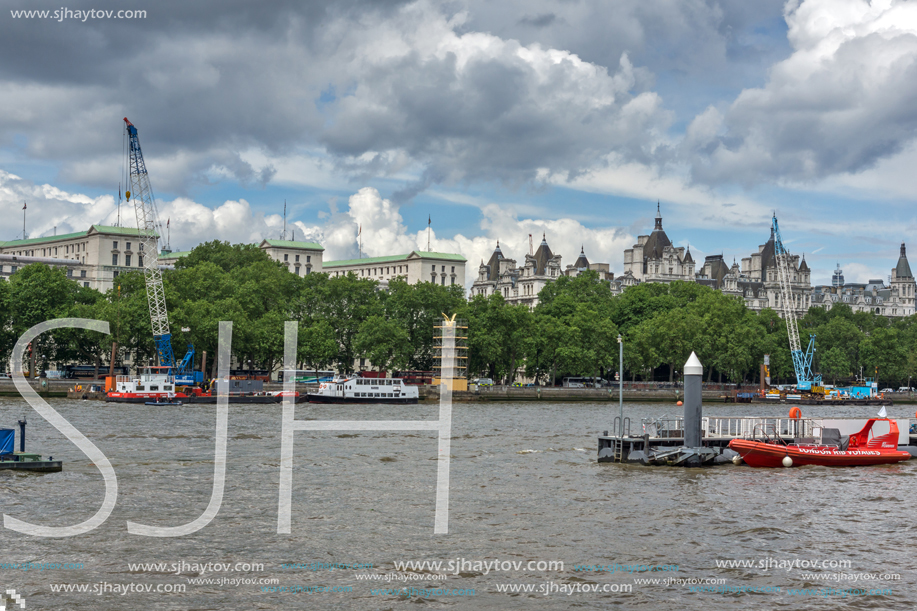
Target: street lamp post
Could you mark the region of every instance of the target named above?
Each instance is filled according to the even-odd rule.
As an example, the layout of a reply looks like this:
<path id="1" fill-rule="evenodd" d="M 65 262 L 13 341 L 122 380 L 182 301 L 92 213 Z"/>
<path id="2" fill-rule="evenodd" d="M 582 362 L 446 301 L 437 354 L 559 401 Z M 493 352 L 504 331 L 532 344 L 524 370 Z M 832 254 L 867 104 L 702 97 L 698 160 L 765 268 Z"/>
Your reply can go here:
<path id="1" fill-rule="evenodd" d="M 621 429 L 620 433 L 623 444 L 624 429 L 623 420 L 623 338 L 620 333 L 617 338 L 619 346 L 619 406 Z"/>

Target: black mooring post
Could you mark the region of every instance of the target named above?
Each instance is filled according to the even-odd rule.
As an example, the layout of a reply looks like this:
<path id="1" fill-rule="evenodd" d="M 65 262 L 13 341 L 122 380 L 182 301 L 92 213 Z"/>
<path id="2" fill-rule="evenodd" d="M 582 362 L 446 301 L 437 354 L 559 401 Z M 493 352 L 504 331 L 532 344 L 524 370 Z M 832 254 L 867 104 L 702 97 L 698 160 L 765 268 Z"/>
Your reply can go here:
<path id="1" fill-rule="evenodd" d="M 20 429 L 20 452 L 23 453 L 25 452 L 25 427 L 28 422 L 24 419 L 18 421 Z"/>

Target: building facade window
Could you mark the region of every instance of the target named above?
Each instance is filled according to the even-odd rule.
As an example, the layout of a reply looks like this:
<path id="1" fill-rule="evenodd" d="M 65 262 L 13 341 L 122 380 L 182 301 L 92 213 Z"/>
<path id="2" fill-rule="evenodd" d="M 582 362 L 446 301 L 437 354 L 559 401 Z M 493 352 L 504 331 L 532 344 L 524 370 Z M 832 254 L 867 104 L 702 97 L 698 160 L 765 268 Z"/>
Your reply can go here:
<path id="1" fill-rule="evenodd" d="M 300 255 L 298 254 L 296 255 L 295 256 L 295 262 L 299 262 L 300 260 Z"/>
<path id="2" fill-rule="evenodd" d="M 125 257 L 125 266 L 131 266 L 131 258 L 132 258 L 130 254 L 126 254 Z"/>
<path id="3" fill-rule="evenodd" d="M 114 253 L 113 255 L 112 253 L 112 264 L 113 266 L 117 266 L 118 264 L 118 254 Z"/>
<path id="4" fill-rule="evenodd" d="M 289 259 L 289 255 L 288 254 L 284 254 L 284 260 L 286 263 Z"/>
<path id="5" fill-rule="evenodd" d="M 80 272 L 80 276 L 81 278 L 85 278 L 87 274 L 86 270 L 81 270 Z"/>
<path id="6" fill-rule="evenodd" d="M 113 244 L 112 247 L 113 250 L 117 250 L 118 248 L 118 241 L 113 241 L 112 244 Z"/>
<path id="7" fill-rule="evenodd" d="M 131 250 L 131 242 L 126 242 L 125 246 L 125 250 Z"/>

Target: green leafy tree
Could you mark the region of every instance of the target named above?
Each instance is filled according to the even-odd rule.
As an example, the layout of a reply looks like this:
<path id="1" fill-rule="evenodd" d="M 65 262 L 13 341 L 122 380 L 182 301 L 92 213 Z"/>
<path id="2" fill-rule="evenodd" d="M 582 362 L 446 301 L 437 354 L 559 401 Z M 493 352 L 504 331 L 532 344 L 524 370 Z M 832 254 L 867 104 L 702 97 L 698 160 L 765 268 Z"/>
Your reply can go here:
<path id="1" fill-rule="evenodd" d="M 413 358 L 414 350 L 408 330 L 397 322 L 378 315 L 372 315 L 362 323 L 354 340 L 354 349 L 357 354 L 369 359 L 373 366 L 382 371 L 386 371 L 393 367 L 397 369 L 405 369 Z"/>
<path id="2" fill-rule="evenodd" d="M 336 334 L 329 321 L 319 319 L 307 326 L 300 324 L 298 336 L 299 340 L 299 347 L 298 351 L 299 359 L 310 369 L 314 371 L 323 370 L 331 366 L 337 359 L 339 352 L 339 346 Z"/>
<path id="3" fill-rule="evenodd" d="M 389 287 L 384 303 L 385 318 L 407 332 L 410 347 L 408 359 L 398 359 L 399 366 L 406 369 L 430 371 L 434 364 L 434 326 L 442 320 L 442 314 L 451 315 L 456 313 L 465 303 L 463 288 L 457 285 L 443 286 L 428 282 L 421 282 L 411 285 L 402 279 L 395 279 L 389 282 Z M 407 353 L 400 349 L 399 354 Z"/>
<path id="4" fill-rule="evenodd" d="M 823 352 L 821 356 L 821 370 L 823 374 L 831 378 L 833 384 L 837 385 L 837 379 L 849 376 L 851 368 L 850 362 L 845 351 L 841 347 L 835 346 Z"/>

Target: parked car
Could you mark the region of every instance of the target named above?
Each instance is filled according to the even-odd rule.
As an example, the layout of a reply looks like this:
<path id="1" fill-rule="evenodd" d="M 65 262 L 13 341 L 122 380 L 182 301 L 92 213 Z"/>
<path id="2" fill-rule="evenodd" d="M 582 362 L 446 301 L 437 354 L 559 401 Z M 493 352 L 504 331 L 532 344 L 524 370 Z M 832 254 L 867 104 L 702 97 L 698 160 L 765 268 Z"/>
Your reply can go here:
<path id="1" fill-rule="evenodd" d="M 898 392 L 914 392 L 914 388 L 912 387 L 899 387 L 897 391 Z"/>
<path id="2" fill-rule="evenodd" d="M 472 380 L 472 384 L 475 384 L 479 386 L 494 386 L 494 381 L 490 378 L 477 378 Z"/>
<path id="3" fill-rule="evenodd" d="M 891 393 L 896 392 L 891 388 L 885 388 L 878 391 L 881 393 Z"/>
<path id="4" fill-rule="evenodd" d="M 10 375 L 9 375 L 6 373 L 0 372 L 0 379 L 11 379 Z"/>

